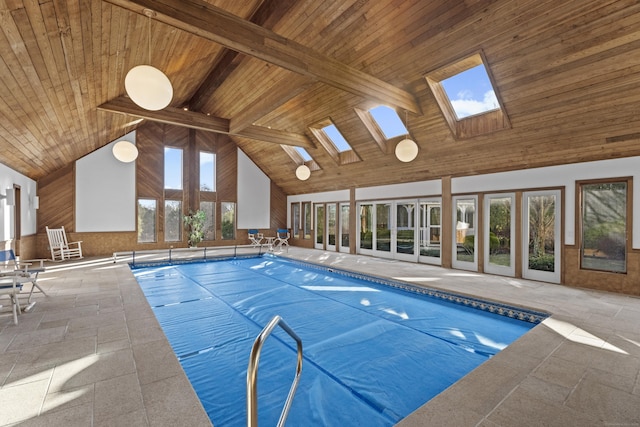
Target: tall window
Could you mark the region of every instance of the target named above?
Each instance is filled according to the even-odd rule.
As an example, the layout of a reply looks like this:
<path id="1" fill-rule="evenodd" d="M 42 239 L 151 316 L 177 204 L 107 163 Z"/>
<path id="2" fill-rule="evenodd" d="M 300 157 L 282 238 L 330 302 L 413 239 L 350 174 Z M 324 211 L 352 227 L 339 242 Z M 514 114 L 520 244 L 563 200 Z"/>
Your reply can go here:
<path id="1" fill-rule="evenodd" d="M 298 203 L 293 203 L 292 206 L 292 220 L 293 226 L 292 233 L 292 237 L 297 238 L 299 233 L 300 225 L 300 204 Z"/>
<path id="2" fill-rule="evenodd" d="M 627 228 L 627 192 L 628 186 L 626 181 L 613 182 L 590 183 L 581 185 L 581 199 L 582 203 L 581 210 L 582 239 L 581 250 L 581 268 L 617 272 L 626 272 Z"/>
<path id="3" fill-rule="evenodd" d="M 311 239 L 312 217 L 312 207 L 311 202 L 303 202 L 303 208 L 304 222 L 303 231 L 304 239 Z"/>
<path id="4" fill-rule="evenodd" d="M 178 200 L 165 200 L 164 223 L 164 237 L 165 241 L 170 242 L 180 241 L 182 238 L 182 202 Z"/>
<path id="5" fill-rule="evenodd" d="M 156 199 L 138 199 L 138 243 L 148 243 L 156 241 Z"/>
<path id="6" fill-rule="evenodd" d="M 221 215 L 222 240 L 231 240 L 235 239 L 235 203 L 231 202 L 222 202 L 221 205 L 222 217 Z"/>
<path id="7" fill-rule="evenodd" d="M 211 241 L 215 240 L 215 202 L 201 201 L 200 204 L 200 209 L 205 212 L 206 217 L 204 227 L 204 241 Z"/>
<path id="8" fill-rule="evenodd" d="M 215 160 L 216 158 L 214 153 L 200 151 L 200 191 L 212 192 L 216 192 L 215 169 Z"/>
<path id="9" fill-rule="evenodd" d="M 164 152 L 164 188 L 168 189 L 183 190 L 183 150 L 178 148 L 165 147 Z"/>

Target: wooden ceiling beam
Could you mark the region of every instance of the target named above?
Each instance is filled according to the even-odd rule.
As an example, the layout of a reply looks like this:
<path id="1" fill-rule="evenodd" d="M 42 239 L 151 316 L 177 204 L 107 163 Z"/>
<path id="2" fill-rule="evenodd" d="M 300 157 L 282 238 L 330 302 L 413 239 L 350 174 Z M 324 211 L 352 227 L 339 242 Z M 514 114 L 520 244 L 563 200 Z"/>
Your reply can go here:
<path id="1" fill-rule="evenodd" d="M 157 111 L 151 111 L 143 109 L 132 102 L 129 98 L 123 96 L 107 102 L 97 107 L 98 111 L 103 111 L 128 115 L 134 117 L 142 118 L 152 121 L 206 131 L 218 133 L 271 143 L 298 146 L 306 148 L 316 148 L 312 141 L 305 135 L 257 126 L 250 126 L 238 132 L 230 132 L 228 119 L 210 116 L 201 113 L 170 107 Z"/>
<path id="2" fill-rule="evenodd" d="M 204 79 L 187 104 L 192 111 L 201 111 L 207 101 L 217 89 L 225 80 L 237 67 L 241 62 L 244 56 L 236 51 L 225 48 L 217 58 L 211 70 L 205 79 Z M 249 19 L 249 21 L 264 28 L 271 29 L 282 17 L 297 0 L 264 0 L 254 12 Z"/>
<path id="3" fill-rule="evenodd" d="M 201 0 L 104 0 L 110 3 L 137 13 L 143 13 L 143 9 L 151 9 L 158 14 L 153 18 L 164 23 L 215 42 L 246 55 L 251 56 L 303 75 L 311 77 L 326 84 L 336 87 L 367 99 L 374 99 L 390 106 L 410 111 L 417 114 L 421 113 L 416 97 L 408 92 L 323 54 L 277 34 L 270 30 L 245 20 Z"/>
<path id="4" fill-rule="evenodd" d="M 237 113 L 231 118 L 230 125 L 231 131 L 238 132 L 248 127 L 252 126 L 254 122 L 263 117 L 275 109 L 306 90 L 314 84 L 319 84 L 314 80 L 301 75 L 294 74 L 289 78 L 271 87 L 268 96 L 262 97 L 255 102 L 249 105 L 243 110 Z"/>

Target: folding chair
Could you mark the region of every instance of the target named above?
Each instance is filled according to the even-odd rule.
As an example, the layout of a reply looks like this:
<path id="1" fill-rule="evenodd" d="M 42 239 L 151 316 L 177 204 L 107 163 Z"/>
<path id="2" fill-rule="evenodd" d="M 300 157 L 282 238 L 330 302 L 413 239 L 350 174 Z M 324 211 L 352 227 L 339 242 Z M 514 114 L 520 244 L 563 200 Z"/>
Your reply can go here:
<path id="1" fill-rule="evenodd" d="M 252 246 L 261 246 L 261 243 L 264 238 L 264 234 L 259 232 L 259 230 L 255 229 L 249 229 L 248 232 L 248 236 L 250 240 Z"/>
<path id="2" fill-rule="evenodd" d="M 46 225 L 46 229 L 49 242 L 49 247 L 51 251 L 51 257 L 54 262 L 59 258 L 60 261 L 76 257 L 79 258 L 83 258 L 81 245 L 82 241 L 70 242 L 67 241 L 66 233 L 64 227 L 55 229 L 51 229 Z"/>
<path id="3" fill-rule="evenodd" d="M 288 240 L 290 236 L 288 229 L 278 229 L 276 235 L 275 241 L 274 242 L 274 246 L 279 248 L 281 251 L 283 246 L 286 246 L 288 252 L 289 243 L 288 245 Z"/>
<path id="4" fill-rule="evenodd" d="M 32 286 L 28 298 L 27 305 L 23 311 L 27 311 L 31 309 L 35 303 L 30 302 L 34 291 L 36 287 L 43 295 L 48 296 L 37 283 L 39 273 L 45 271 L 43 260 L 39 260 L 39 267 L 30 267 L 34 264 L 31 262 L 18 262 L 13 249 L 6 249 L 4 250 L 0 250 L 0 279 L 16 276 L 21 284 L 31 282 Z"/>
<path id="5" fill-rule="evenodd" d="M 23 278 L 18 275 L 8 275 L 0 277 L 0 297 L 4 296 L 8 296 L 10 299 L 12 307 L 14 324 L 17 325 L 18 323 L 18 314 L 21 313 L 21 310 L 18 298 L 18 295 L 22 289 Z"/>

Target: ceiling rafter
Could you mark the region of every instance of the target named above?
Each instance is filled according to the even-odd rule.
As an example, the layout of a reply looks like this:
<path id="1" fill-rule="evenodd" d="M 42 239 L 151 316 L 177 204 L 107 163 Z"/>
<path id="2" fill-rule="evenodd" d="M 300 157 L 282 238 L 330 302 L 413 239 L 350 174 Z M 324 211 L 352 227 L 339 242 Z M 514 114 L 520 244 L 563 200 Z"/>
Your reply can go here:
<path id="1" fill-rule="evenodd" d="M 96 108 L 101 111 L 124 114 L 149 120 L 179 126 L 235 136 L 272 143 L 312 148 L 316 148 L 315 144 L 305 135 L 273 129 L 261 126 L 250 126 L 238 132 L 230 132 L 228 119 L 210 116 L 202 113 L 185 110 L 173 107 L 169 107 L 158 111 L 151 111 L 143 109 L 132 102 L 129 98 L 123 96 L 106 102 Z"/>
<path id="2" fill-rule="evenodd" d="M 270 30 L 257 25 L 200 0 L 104 0 L 110 3 L 141 14 L 144 8 L 152 9 L 157 13 L 156 20 L 215 42 L 234 50 L 309 77 L 367 99 L 374 99 L 388 105 L 420 114 L 420 108 L 415 96 L 408 92 L 323 54 L 277 34 Z"/>
<path id="3" fill-rule="evenodd" d="M 236 51 L 225 48 L 217 57 L 213 65 L 211 70 L 196 90 L 187 104 L 192 111 L 202 111 L 203 106 L 216 90 L 237 67 L 242 61 L 245 56 Z M 264 28 L 271 29 L 295 3 L 298 0 L 264 0 L 254 12 L 249 19 L 249 21 Z"/>

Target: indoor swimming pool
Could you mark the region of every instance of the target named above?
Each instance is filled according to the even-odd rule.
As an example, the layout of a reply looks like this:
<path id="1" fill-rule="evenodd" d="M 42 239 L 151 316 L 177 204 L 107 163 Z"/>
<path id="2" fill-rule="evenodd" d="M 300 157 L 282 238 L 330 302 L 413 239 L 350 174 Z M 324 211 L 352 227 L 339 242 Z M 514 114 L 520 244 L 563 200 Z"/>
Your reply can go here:
<path id="1" fill-rule="evenodd" d="M 413 286 L 384 279 L 346 272 L 267 255 L 268 256 L 182 264 L 137 266 L 133 271 L 156 316 L 212 422 L 217 427 L 246 425 L 246 373 L 253 342 L 264 326 L 276 315 L 281 316 L 303 341 L 304 358 L 301 378 L 286 425 L 295 426 L 392 426 L 545 319 L 545 314 Z M 276 328 L 261 351 L 258 380 L 259 425 L 276 425 L 295 373 L 297 344 L 283 330 Z"/>

